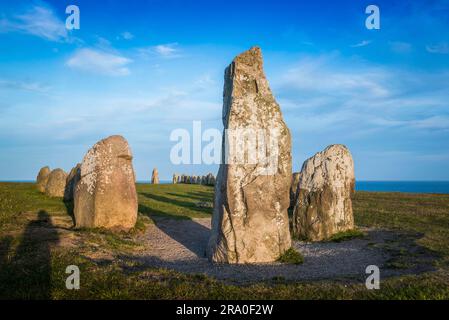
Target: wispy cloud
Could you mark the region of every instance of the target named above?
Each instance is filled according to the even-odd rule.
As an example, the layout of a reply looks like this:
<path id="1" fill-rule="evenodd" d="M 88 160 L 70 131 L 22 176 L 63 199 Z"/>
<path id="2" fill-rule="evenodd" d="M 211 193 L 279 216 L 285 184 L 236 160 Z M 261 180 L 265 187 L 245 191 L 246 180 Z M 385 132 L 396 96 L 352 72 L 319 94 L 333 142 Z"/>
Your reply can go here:
<path id="1" fill-rule="evenodd" d="M 130 71 L 127 66 L 132 60 L 120 55 L 103 51 L 98 49 L 85 48 L 77 50 L 72 57 L 67 61 L 67 65 L 72 68 L 105 75 L 118 76 L 125 76 L 130 74 Z"/>
<path id="2" fill-rule="evenodd" d="M 141 48 L 140 47 L 137 51 L 140 56 L 148 58 L 148 57 L 171 58 L 176 58 L 181 56 L 180 51 L 178 47 L 178 43 L 169 43 L 167 44 L 161 44 L 153 46 Z"/>
<path id="3" fill-rule="evenodd" d="M 121 34 L 117 37 L 118 39 L 131 40 L 135 38 L 134 34 L 130 33 L 132 32 L 124 31 L 126 32 L 119 33 Z"/>
<path id="4" fill-rule="evenodd" d="M 0 20 L 0 32 L 18 32 L 33 35 L 49 41 L 62 41 L 68 38 L 67 30 L 63 21 L 57 17 L 50 7 L 42 6 L 34 6 L 24 13 L 16 15 L 12 17 L 7 17 Z"/>
<path id="5" fill-rule="evenodd" d="M 446 42 L 441 42 L 441 43 L 434 45 L 428 45 L 426 46 L 426 50 L 430 53 L 445 54 L 449 54 L 449 44 Z"/>
<path id="6" fill-rule="evenodd" d="M 279 96 L 282 107 L 298 128 L 309 131 L 320 132 L 351 127 L 353 132 L 364 132 L 392 128 L 407 128 L 415 131 L 426 130 L 449 130 L 449 114 L 448 109 L 449 93 L 443 87 L 449 80 L 448 72 L 430 73 L 386 67 L 373 66 L 365 62 L 349 61 L 337 55 L 307 56 L 297 64 L 282 72 L 282 76 L 273 83 L 274 92 Z"/>
<path id="7" fill-rule="evenodd" d="M 0 79 L 0 88 L 3 88 L 17 90 L 21 90 L 33 92 L 42 94 L 46 93 L 50 90 L 50 86 L 45 86 L 38 82 L 17 81 L 11 80 Z"/>
<path id="8" fill-rule="evenodd" d="M 351 47 L 355 48 L 359 47 L 363 47 L 368 45 L 373 41 L 369 40 L 364 40 L 356 44 L 351 45 Z"/>
<path id="9" fill-rule="evenodd" d="M 178 49 L 176 48 L 177 44 L 178 43 L 174 43 L 170 44 L 163 44 L 155 46 L 154 49 L 156 53 L 164 57 L 171 57 L 178 53 Z"/>

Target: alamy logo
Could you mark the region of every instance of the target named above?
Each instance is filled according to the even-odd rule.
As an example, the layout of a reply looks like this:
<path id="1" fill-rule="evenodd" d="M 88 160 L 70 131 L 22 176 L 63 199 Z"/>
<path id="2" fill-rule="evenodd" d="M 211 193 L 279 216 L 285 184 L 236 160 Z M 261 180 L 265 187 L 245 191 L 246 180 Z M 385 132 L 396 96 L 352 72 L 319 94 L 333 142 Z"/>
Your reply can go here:
<path id="1" fill-rule="evenodd" d="M 80 29 L 80 11 L 78 6 L 74 5 L 70 5 L 66 7 L 66 14 L 70 14 L 69 15 L 66 19 L 66 29 L 71 30 L 76 29 Z"/>
<path id="2" fill-rule="evenodd" d="M 370 15 L 366 18 L 365 23 L 366 28 L 369 30 L 375 29 L 378 30 L 380 29 L 380 11 L 378 6 L 374 5 L 370 5 L 366 7 L 365 13 Z"/>
<path id="3" fill-rule="evenodd" d="M 66 288 L 69 290 L 79 290 L 80 288 L 80 271 L 77 265 L 68 265 L 65 271 L 66 274 L 70 274 L 66 279 Z"/>
<path id="4" fill-rule="evenodd" d="M 368 290 L 379 289 L 380 289 L 380 270 L 378 266 L 374 265 L 369 265 L 368 267 L 367 265 L 365 272 L 370 275 L 366 278 L 366 280 L 365 285 Z"/>
<path id="5" fill-rule="evenodd" d="M 278 164 L 280 133 L 279 129 L 275 128 L 266 129 L 256 128 L 246 128 L 226 129 L 224 132 L 224 140 L 221 132 L 216 129 L 208 129 L 202 132 L 200 121 L 193 121 L 192 138 L 189 131 L 185 129 L 177 129 L 172 131 L 170 135 L 170 141 L 178 142 L 171 148 L 170 155 L 171 163 L 176 165 L 185 164 L 220 164 L 245 165 L 254 165 L 259 175 L 272 175 L 276 173 Z M 222 154 L 222 147 L 224 147 L 224 154 Z M 207 144 L 203 148 L 203 142 Z"/>

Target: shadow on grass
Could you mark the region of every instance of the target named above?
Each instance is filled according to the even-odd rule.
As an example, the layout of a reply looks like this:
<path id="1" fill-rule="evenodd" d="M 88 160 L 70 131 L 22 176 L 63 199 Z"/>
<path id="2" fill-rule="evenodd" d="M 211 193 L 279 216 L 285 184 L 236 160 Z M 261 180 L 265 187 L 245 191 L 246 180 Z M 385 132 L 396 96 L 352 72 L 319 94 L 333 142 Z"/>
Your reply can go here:
<path id="1" fill-rule="evenodd" d="M 0 298 L 7 299 L 12 299 L 16 298 L 25 299 L 51 299 L 51 276 L 52 272 L 51 263 L 51 252 L 50 245 L 58 241 L 59 237 L 57 231 L 51 223 L 49 215 L 46 211 L 40 210 L 37 219 L 28 223 L 21 237 L 21 241 L 15 252 L 14 256 L 10 255 L 13 241 L 12 237 L 6 237 L 0 240 Z"/>
<path id="2" fill-rule="evenodd" d="M 196 211 L 200 213 L 207 213 L 211 214 L 210 210 L 206 209 L 199 208 L 195 205 L 196 204 L 191 202 L 178 200 L 176 199 L 158 195 L 156 195 L 148 193 L 141 193 L 139 194 L 149 199 L 157 201 L 162 202 L 168 203 L 191 210 Z M 189 199 L 191 199 L 190 196 Z"/>
<path id="3" fill-rule="evenodd" d="M 213 193 L 203 192 L 199 191 L 189 192 L 187 194 L 171 192 L 168 192 L 167 195 L 170 195 L 176 197 L 180 197 L 188 199 L 196 200 L 201 201 L 213 201 Z"/>

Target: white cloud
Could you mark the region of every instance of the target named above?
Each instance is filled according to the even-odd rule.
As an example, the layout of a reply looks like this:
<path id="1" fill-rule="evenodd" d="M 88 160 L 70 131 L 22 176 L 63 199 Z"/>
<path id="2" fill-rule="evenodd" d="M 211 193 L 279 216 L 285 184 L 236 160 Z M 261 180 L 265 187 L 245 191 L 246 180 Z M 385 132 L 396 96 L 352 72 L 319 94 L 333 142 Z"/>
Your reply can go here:
<path id="1" fill-rule="evenodd" d="M 356 44 L 350 46 L 354 48 L 359 47 L 363 47 L 368 45 L 373 41 L 368 40 L 364 40 Z"/>
<path id="2" fill-rule="evenodd" d="M 122 32 L 119 36 L 118 39 L 131 40 L 135 38 L 135 37 L 131 32 L 125 31 L 126 32 Z"/>
<path id="3" fill-rule="evenodd" d="M 62 41 L 67 39 L 68 35 L 64 22 L 56 16 L 50 8 L 42 6 L 34 6 L 29 10 L 22 14 L 16 15 L 11 18 L 4 18 L 0 20 L 0 32 L 19 32 L 36 36 L 49 41 Z"/>
<path id="4" fill-rule="evenodd" d="M 426 50 L 430 53 L 445 54 L 449 54 L 449 45 L 447 42 L 443 42 L 436 45 L 428 45 L 426 46 Z"/>
<path id="5" fill-rule="evenodd" d="M 178 44 L 175 43 L 173 44 L 164 44 L 158 45 L 154 47 L 155 52 L 162 56 L 166 57 L 173 56 L 178 50 L 174 47 Z"/>
<path id="6" fill-rule="evenodd" d="M 79 50 L 67 61 L 67 65 L 72 68 L 95 73 L 114 76 L 125 76 L 131 74 L 127 66 L 132 60 L 117 54 L 115 54 L 95 49 L 85 48 Z"/>
<path id="7" fill-rule="evenodd" d="M 137 51 L 139 55 L 143 57 L 148 57 L 146 58 L 153 56 L 164 58 L 175 58 L 180 57 L 180 55 L 177 43 L 170 43 L 168 44 L 162 44 L 154 46 L 139 48 Z"/>

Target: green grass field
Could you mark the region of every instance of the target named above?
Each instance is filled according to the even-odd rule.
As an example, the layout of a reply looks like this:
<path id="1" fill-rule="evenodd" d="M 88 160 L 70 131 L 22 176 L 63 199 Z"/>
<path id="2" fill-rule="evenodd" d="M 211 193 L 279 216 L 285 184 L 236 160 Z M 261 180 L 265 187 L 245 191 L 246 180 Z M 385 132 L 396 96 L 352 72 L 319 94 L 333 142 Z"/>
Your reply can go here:
<path id="1" fill-rule="evenodd" d="M 47 224 L 50 218 L 66 221 L 71 206 L 60 199 L 51 199 L 39 193 L 33 184 L 21 183 L 0 183 L 0 299 L 20 298 L 31 299 L 449 299 L 449 195 L 436 195 L 356 192 L 354 201 L 355 221 L 358 226 L 385 228 L 419 234 L 418 244 L 434 252 L 440 257 L 435 262 L 436 271 L 381 280 L 381 290 L 367 290 L 363 284 L 345 282 L 338 280 L 295 282 L 280 281 L 272 283 L 260 283 L 242 286 L 226 284 L 203 275 L 185 275 L 177 272 L 133 265 L 125 268 L 119 263 L 98 263 L 81 254 L 87 248 L 98 248 L 105 247 L 122 253 L 140 245 L 130 240 L 127 234 L 114 234 L 101 230 L 72 230 L 69 225 L 51 233 L 40 234 L 41 226 Z M 155 218 L 185 219 L 210 217 L 212 210 L 196 207 L 196 202 L 211 202 L 213 197 L 213 188 L 195 185 L 138 185 L 139 201 L 139 218 L 135 233 L 144 232 L 146 227 Z M 81 272 L 81 290 L 71 290 L 65 289 L 65 267 L 72 264 L 79 265 Z M 60 247 L 52 244 L 58 238 L 61 231 L 68 236 L 83 239 L 82 245 Z"/>

